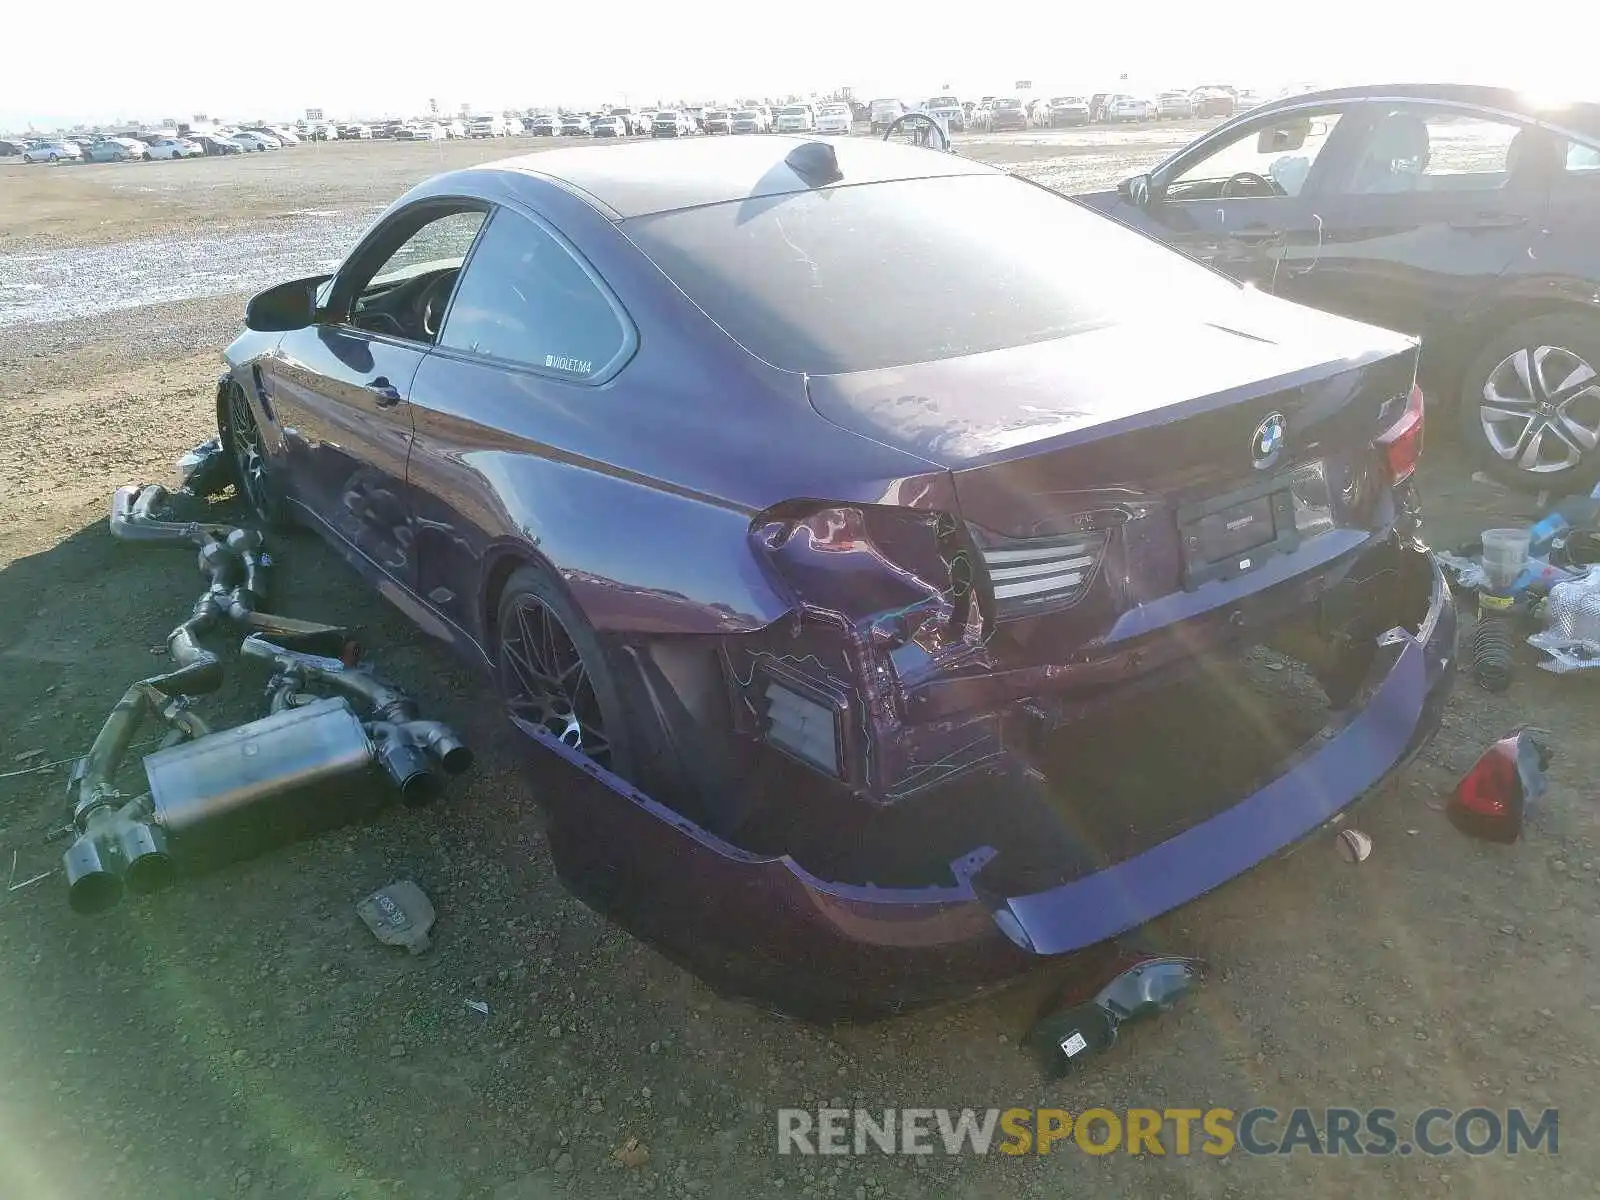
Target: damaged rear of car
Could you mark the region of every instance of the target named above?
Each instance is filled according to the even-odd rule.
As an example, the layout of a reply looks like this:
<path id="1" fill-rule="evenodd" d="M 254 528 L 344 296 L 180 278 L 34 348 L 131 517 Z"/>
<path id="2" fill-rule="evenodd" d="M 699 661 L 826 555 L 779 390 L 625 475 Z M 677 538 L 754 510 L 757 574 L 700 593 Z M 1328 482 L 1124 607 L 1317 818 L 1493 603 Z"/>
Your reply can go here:
<path id="1" fill-rule="evenodd" d="M 766 762 L 744 774 L 740 794 L 766 798 L 736 811 L 727 841 L 658 813 L 636 793 L 606 843 L 672 865 L 665 879 L 637 860 L 612 877 L 705 911 L 622 903 L 656 940 L 676 941 L 706 976 L 729 954 L 728 987 L 750 990 L 767 963 L 767 993 L 792 1008 L 900 1007 L 1005 976 L 1023 961 L 1090 948 L 1187 901 L 1312 833 L 1373 787 L 1433 735 L 1454 670 L 1455 619 L 1447 587 L 1416 537 L 1410 482 L 1423 431 L 1413 342 L 1271 301 L 1081 215 L 1058 213 L 1054 196 L 1013 181 L 953 179 L 801 197 L 730 227 L 734 213 L 711 208 L 638 219 L 623 228 L 735 341 L 803 381 L 809 404 L 831 424 L 935 465 L 870 503 L 798 496 L 751 520 L 750 552 L 794 607 L 766 630 L 720 640 L 735 729 L 795 769 Z M 1323 689 L 1324 707 L 1296 744 L 1278 738 L 1243 790 L 1112 797 L 1090 786 L 1172 742 L 1155 698 L 1263 643 L 1289 657 Z M 1248 741 L 1249 704 L 1208 731 L 1225 744 Z M 798 984 L 783 962 L 800 949 L 831 970 Z M 731 904 L 718 879 L 761 903 Z M 1201 723 L 1193 707 L 1163 717 Z M 967 218 L 987 235 L 959 236 Z"/>
<path id="2" fill-rule="evenodd" d="M 1455 616 L 1444 581 L 1417 537 L 1411 483 L 1424 425 L 1413 340 L 1262 296 L 1048 190 L 959 159 L 876 142 L 744 138 L 531 159 L 439 177 L 397 204 L 368 240 L 380 249 L 442 205 L 495 208 L 476 244 L 424 276 L 395 283 L 359 253 L 293 315 L 240 339 L 223 390 L 261 392 L 244 445 L 295 509 L 424 626 L 493 668 L 515 727 L 548 751 L 542 796 L 556 868 L 572 890 L 724 991 L 807 1016 L 894 1011 L 1008 980 L 1033 965 L 1101 945 L 1287 849 L 1362 798 L 1435 731 L 1455 666 Z M 616 335 L 576 353 L 531 344 L 537 325 L 484 361 L 494 306 L 544 285 L 563 258 L 546 246 L 542 275 L 503 289 L 500 242 L 528 238 L 525 212 L 564 238 L 563 305 L 593 290 L 591 331 L 612 320 Z M 383 405 L 409 434 L 400 469 L 349 435 L 299 446 L 297 429 L 362 427 L 308 367 L 331 338 L 339 370 L 399 332 L 433 338 Z M 1188 729 L 1207 746 L 1163 785 L 1116 789 Z M 1295 692 L 1288 726 L 1247 686 L 1264 647 Z M 364 312 L 386 313 L 378 342 L 357 331 Z"/>

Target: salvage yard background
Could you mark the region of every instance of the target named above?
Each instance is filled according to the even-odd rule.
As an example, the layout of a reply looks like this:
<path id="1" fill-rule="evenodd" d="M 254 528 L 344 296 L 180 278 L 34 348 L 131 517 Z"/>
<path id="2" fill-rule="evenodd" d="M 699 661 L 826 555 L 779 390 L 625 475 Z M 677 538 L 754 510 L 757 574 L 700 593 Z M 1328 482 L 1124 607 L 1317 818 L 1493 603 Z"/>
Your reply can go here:
<path id="1" fill-rule="evenodd" d="M 1592 1084 L 1600 1065 L 1600 991 L 1592 947 L 1600 898 L 1594 781 L 1600 777 L 1600 681 L 1543 674 L 1526 648 L 1510 693 L 1490 698 L 1463 676 L 1439 739 L 1359 820 L 1377 845 L 1367 864 L 1349 868 L 1320 840 L 1157 923 L 1154 940 L 1213 962 L 1212 981 L 1161 1022 L 1128 1029 L 1112 1055 L 1067 1082 L 1046 1085 L 1019 1049 L 1039 988 L 880 1025 L 820 1031 L 727 1003 L 567 897 L 554 879 L 533 797 L 541 782 L 520 763 L 483 684 L 418 634 L 308 534 L 277 539 L 274 612 L 359 625 L 378 665 L 468 738 L 480 762 L 438 805 L 302 844 L 90 920 L 69 914 L 59 875 L 0 895 L 0 1195 L 9 1200 L 384 1196 L 526 1200 L 557 1195 L 1331 1197 L 1362 1187 L 1411 1196 L 1600 1195 Z M 0 871 L 12 885 L 58 866 L 67 766 L 31 767 L 80 756 L 124 686 L 159 669 L 165 636 L 201 589 L 189 552 L 114 544 L 104 526 L 110 494 L 121 483 L 174 481 L 175 456 L 211 434 L 214 374 L 251 288 L 330 266 L 384 203 L 433 172 L 507 154 L 506 142 L 318 143 L 283 153 L 136 165 L 0 169 Z M 1067 1149 L 1029 1160 L 779 1158 L 774 1109 L 827 1103 L 870 1106 L 1251 1107 L 1560 1107 L 1560 1155 L 1510 1159 L 1092 1159 Z M 1524 720 L 1548 729 L 1555 750 L 1549 799 L 1518 846 L 1485 847 L 1449 827 L 1438 800 L 1488 741 Z M 1195 124 L 966 138 L 960 149 L 1069 191 L 1109 184 L 1192 138 Z M 1532 501 L 1471 482 L 1432 420 L 1423 483 L 1429 531 L 1438 545 L 1533 515 Z M 357 922 L 354 900 L 402 876 L 418 880 L 440 911 L 434 950 L 415 960 L 386 951 Z M 263 674 L 230 654 L 228 685 L 201 710 L 222 726 L 260 715 Z M 1186 786 L 1183 738 L 1163 734 L 1172 788 Z M 632 1136 L 650 1151 L 643 1167 L 622 1167 L 611 1152 Z"/>

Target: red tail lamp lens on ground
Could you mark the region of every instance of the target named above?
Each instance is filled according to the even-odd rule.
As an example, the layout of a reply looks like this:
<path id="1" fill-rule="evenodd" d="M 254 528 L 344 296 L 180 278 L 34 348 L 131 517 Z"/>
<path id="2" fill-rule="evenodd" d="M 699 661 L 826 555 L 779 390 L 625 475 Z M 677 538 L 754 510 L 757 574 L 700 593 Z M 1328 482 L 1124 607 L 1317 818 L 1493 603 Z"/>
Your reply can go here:
<path id="1" fill-rule="evenodd" d="M 1446 812 L 1455 826 L 1471 836 L 1502 843 L 1512 843 L 1519 837 L 1527 808 L 1543 794 L 1546 788 L 1545 770 L 1551 753 L 1526 730 L 1520 730 L 1492 744 L 1454 788 Z"/>

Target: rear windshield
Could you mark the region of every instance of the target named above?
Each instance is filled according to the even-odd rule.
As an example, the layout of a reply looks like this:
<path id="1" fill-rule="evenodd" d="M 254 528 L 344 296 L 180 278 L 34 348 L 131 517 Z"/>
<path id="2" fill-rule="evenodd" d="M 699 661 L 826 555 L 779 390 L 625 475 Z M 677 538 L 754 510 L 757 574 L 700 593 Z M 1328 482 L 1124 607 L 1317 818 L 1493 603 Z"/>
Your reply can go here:
<path id="1" fill-rule="evenodd" d="M 797 115 L 806 115 L 807 109 L 802 106 L 788 106 L 780 109 L 780 115 L 796 116 Z"/>
<path id="2" fill-rule="evenodd" d="M 976 175 L 825 188 L 769 199 L 738 201 L 633 218 L 622 225 L 630 237 L 711 318 L 752 353 L 780 369 L 817 374 L 857 371 L 935 360 L 1045 341 L 1128 320 L 1145 319 L 1164 306 L 1199 313 L 1238 286 L 1171 250 L 1050 191 L 1004 175 Z"/>

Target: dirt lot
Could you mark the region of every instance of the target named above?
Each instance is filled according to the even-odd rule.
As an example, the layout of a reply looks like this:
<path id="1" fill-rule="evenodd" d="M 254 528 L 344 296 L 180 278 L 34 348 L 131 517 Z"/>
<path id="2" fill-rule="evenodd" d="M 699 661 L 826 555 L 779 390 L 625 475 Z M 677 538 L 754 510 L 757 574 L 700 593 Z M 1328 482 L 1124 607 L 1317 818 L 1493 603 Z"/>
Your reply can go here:
<path id="1" fill-rule="evenodd" d="M 1600 1194 L 1600 1160 L 1583 1097 L 1600 1065 L 1600 982 L 1591 948 L 1600 895 L 1594 781 L 1600 766 L 1594 681 L 1546 676 L 1528 650 L 1510 693 L 1492 698 L 1462 679 L 1439 739 L 1360 819 L 1377 849 L 1358 869 L 1315 842 L 1156 924 L 1155 941 L 1214 963 L 1212 981 L 1168 1018 L 1134 1030 L 1094 1070 L 1048 1085 L 1017 1049 L 1037 994 L 1029 987 L 957 1009 L 865 1027 L 807 1029 L 725 1002 L 568 898 L 555 882 L 533 799 L 541 781 L 522 770 L 482 685 L 365 590 L 313 539 L 280 540 L 278 612 L 360 624 L 381 666 L 467 735 L 481 763 L 441 804 L 293 847 L 93 920 L 68 914 L 59 873 L 0 899 L 0 1195 L 26 1200 L 81 1196 L 531 1198 L 559 1195 L 910 1197 L 1110 1195 L 1120 1197 L 1447 1196 Z M 330 144 L 236 160 L 62 168 L 0 167 L 0 297 L 32 294 L 39 259 L 65 265 L 48 286 L 71 319 L 46 322 L 0 306 L 0 869 L 17 883 L 58 866 L 67 760 L 81 754 L 126 682 L 155 670 L 165 634 L 199 590 L 187 553 L 117 546 L 104 530 L 108 496 L 120 483 L 172 480 L 175 455 L 208 435 L 211 381 L 251 280 L 216 279 L 197 243 L 225 228 L 291 264 L 333 258 L 352 229 L 407 184 L 444 167 L 505 154 L 506 144 Z M 832 1102 L 873 1106 L 1248 1107 L 1561 1108 L 1560 1155 L 1369 1159 L 1084 1157 L 799 1159 L 775 1154 L 775 1108 Z M 1521 845 L 1496 849 L 1466 840 L 1447 824 L 1436 800 L 1490 739 L 1522 720 L 1549 728 L 1556 751 L 1549 799 Z M 970 140 L 965 149 L 1070 188 L 1110 182 L 1193 134 L 1170 128 Z M 1531 502 L 1470 482 L 1444 446 L 1434 446 L 1424 479 L 1431 527 L 1440 545 L 1532 511 Z M 400 876 L 420 881 L 440 910 L 436 949 L 415 960 L 385 952 L 355 919 L 353 901 Z M 146 293 L 168 303 L 128 305 L 115 280 L 152 245 L 164 248 L 182 287 Z M 222 725 L 258 714 L 260 674 L 230 661 L 229 686 L 204 711 Z M 651 1151 L 642 1169 L 613 1163 L 611 1150 L 633 1135 Z M 1184 787 L 1186 762 L 1170 762 L 1170 787 Z"/>

